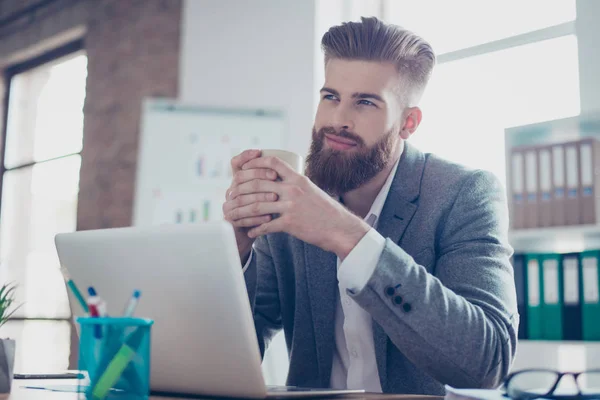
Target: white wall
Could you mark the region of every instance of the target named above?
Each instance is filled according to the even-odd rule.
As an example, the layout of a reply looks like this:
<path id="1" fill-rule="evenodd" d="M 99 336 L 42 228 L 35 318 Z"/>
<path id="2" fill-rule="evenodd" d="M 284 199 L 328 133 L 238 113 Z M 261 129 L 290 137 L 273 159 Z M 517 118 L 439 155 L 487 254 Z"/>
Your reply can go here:
<path id="1" fill-rule="evenodd" d="M 314 84 L 315 3 L 311 0 L 293 1 L 263 0 L 244 1 L 234 0 L 188 0 L 184 1 L 180 67 L 180 99 L 198 104 L 232 107 L 267 108 L 283 110 L 287 115 L 289 126 L 288 149 L 305 155 L 308 149 L 313 122 Z"/>

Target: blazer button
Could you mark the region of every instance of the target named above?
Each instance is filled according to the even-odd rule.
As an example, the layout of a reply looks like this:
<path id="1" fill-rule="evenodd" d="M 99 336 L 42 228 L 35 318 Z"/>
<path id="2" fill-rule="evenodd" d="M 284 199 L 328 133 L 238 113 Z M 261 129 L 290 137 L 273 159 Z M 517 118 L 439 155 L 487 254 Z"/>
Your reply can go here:
<path id="1" fill-rule="evenodd" d="M 402 286 L 401 284 L 398 284 L 394 286 L 387 286 L 384 290 L 386 294 L 387 295 L 391 297 L 392 296 L 395 294 L 395 289 L 396 289 Z"/>
<path id="2" fill-rule="evenodd" d="M 409 312 L 410 312 L 412 308 L 410 303 L 407 303 L 403 304 L 403 310 L 408 313 Z"/>
<path id="3" fill-rule="evenodd" d="M 401 296 L 395 296 L 393 300 L 395 304 L 399 305 L 402 304 L 403 299 L 402 298 Z"/>

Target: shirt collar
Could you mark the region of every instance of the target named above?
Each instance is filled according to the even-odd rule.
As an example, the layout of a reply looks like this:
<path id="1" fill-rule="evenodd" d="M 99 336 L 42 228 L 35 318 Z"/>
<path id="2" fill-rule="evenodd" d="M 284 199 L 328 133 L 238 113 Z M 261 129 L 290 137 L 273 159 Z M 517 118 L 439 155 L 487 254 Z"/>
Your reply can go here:
<path id="1" fill-rule="evenodd" d="M 391 170 L 385 182 L 377 196 L 371 206 L 369 211 L 364 219 L 371 227 L 376 227 L 379 217 L 383 209 L 386 200 L 392 185 L 394 178 L 396 174 L 400 158 L 395 162 L 394 166 Z M 341 197 L 337 195 L 337 201 L 341 203 Z"/>

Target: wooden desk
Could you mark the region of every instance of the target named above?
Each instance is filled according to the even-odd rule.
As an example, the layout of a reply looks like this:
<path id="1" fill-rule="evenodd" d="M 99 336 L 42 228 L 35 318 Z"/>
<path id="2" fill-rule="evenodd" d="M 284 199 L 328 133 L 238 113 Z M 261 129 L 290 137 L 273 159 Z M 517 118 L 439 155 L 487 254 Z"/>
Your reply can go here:
<path id="1" fill-rule="evenodd" d="M 24 386 L 35 386 L 66 385 L 75 385 L 78 383 L 74 380 L 14 380 L 11 395 L 0 395 L 0 399 L 13 400 L 80 400 L 79 393 L 54 392 L 46 390 L 24 388 Z M 397 399 L 402 400 L 441 400 L 444 398 L 440 396 L 399 395 L 392 395 L 368 393 L 363 395 L 353 395 L 338 397 L 336 399 L 369 400 L 393 400 Z M 183 397 L 173 397 L 151 396 L 149 400 L 181 400 Z M 198 397 L 198 399 L 208 399 L 208 397 Z"/>
<path id="2" fill-rule="evenodd" d="M 15 373 L 42 373 L 61 372 L 70 368 L 76 368 L 75 364 L 69 365 L 69 353 L 75 354 L 77 349 L 71 341 L 73 337 L 71 329 L 71 324 L 67 321 L 10 321 L 0 329 L 0 337 L 11 337 L 17 339 L 17 357 L 15 365 Z M 77 381 L 71 380 L 14 380 L 11 395 L 0 395 L 0 399 L 5 400 L 79 400 L 79 393 L 54 392 L 46 390 L 32 389 L 26 389 L 22 386 L 75 385 Z M 385 400 L 389 399 L 414 400 L 440 400 L 444 397 L 434 396 L 364 394 L 348 396 L 343 398 L 356 399 L 378 399 Z M 150 400 L 179 400 L 182 398 L 154 397 Z"/>

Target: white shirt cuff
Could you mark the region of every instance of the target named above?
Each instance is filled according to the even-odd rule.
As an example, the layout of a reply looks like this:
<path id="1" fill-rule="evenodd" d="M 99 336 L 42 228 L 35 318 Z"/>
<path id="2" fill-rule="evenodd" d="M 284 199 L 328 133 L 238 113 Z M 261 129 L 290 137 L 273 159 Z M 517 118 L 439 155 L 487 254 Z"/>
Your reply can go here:
<path id="1" fill-rule="evenodd" d="M 385 238 L 374 229 L 372 227 L 367 233 L 352 250 L 340 265 L 338 271 L 338 280 L 341 286 L 355 292 L 361 291 L 366 285 L 374 272 L 382 252 L 385 246 Z"/>
<path id="2" fill-rule="evenodd" d="M 248 268 L 249 267 L 252 260 L 253 254 L 253 250 L 251 250 L 251 252 L 248 258 L 248 259 L 243 267 L 243 273 L 245 273 L 245 272 Z"/>

